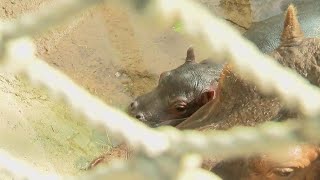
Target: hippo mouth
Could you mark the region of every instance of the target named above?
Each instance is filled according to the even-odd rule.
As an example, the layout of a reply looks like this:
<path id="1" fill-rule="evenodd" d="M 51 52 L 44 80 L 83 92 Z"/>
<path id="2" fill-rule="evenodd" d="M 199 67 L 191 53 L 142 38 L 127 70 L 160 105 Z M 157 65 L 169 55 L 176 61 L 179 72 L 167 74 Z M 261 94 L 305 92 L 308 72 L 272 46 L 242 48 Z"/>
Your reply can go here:
<path id="1" fill-rule="evenodd" d="M 188 118 L 179 118 L 181 119 L 176 119 L 166 120 L 160 123 L 154 124 L 153 127 L 157 128 L 155 127 L 166 126 L 171 126 L 175 127 L 187 119 Z"/>

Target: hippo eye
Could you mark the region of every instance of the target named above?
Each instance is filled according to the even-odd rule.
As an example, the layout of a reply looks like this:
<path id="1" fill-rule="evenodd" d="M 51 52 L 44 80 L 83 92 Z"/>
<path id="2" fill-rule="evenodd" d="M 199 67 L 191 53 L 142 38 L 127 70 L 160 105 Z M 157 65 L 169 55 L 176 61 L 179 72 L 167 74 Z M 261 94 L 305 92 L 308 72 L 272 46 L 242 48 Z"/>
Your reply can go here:
<path id="1" fill-rule="evenodd" d="M 176 107 L 176 109 L 178 112 L 182 112 L 185 111 L 186 107 L 184 106 L 180 106 Z"/>
<path id="2" fill-rule="evenodd" d="M 175 105 L 175 110 L 180 113 L 185 113 L 186 112 L 187 104 L 183 102 L 181 102 Z"/>
<path id="3" fill-rule="evenodd" d="M 294 170 L 293 168 L 275 168 L 273 171 L 273 173 L 279 176 L 284 177 L 288 177 L 293 174 Z"/>

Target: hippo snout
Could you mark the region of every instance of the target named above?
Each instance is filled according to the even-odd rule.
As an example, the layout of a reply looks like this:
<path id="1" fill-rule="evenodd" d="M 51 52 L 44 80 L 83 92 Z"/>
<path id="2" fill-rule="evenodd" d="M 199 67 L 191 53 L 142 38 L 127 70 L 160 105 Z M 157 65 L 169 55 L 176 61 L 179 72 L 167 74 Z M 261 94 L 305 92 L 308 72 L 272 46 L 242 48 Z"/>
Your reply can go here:
<path id="1" fill-rule="evenodd" d="M 138 113 L 137 113 L 133 116 L 136 118 L 141 121 L 146 121 L 145 118 L 144 114 L 140 112 Z"/>
<path id="2" fill-rule="evenodd" d="M 134 117 L 139 120 L 145 122 L 146 120 L 145 115 L 141 112 L 138 111 L 138 103 L 136 100 L 132 102 L 131 103 L 129 106 L 129 111 L 128 109 L 129 116 L 130 114 L 133 118 Z"/>

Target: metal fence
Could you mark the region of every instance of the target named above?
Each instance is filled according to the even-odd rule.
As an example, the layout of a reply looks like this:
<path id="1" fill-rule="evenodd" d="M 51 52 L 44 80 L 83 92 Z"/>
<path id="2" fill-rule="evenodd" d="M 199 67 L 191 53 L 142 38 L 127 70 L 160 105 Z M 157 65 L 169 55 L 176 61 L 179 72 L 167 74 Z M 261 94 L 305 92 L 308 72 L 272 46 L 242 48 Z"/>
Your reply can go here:
<path id="1" fill-rule="evenodd" d="M 320 122 L 318 118 L 320 107 L 320 101 L 314 101 L 320 98 L 320 92 L 318 88 L 310 85 L 306 80 L 296 73 L 279 65 L 269 57 L 263 54 L 250 42 L 246 40 L 235 30 L 220 19 L 210 14 L 200 5 L 190 0 L 90 0 L 70 0 L 62 1 L 54 8 L 43 9 L 36 14 L 26 15 L 12 22 L 6 22 L 0 25 L 0 44 L 1 70 L 25 75 L 34 86 L 40 85 L 46 87 L 49 91 L 62 96 L 71 106 L 73 110 L 84 115 L 88 121 L 94 124 L 102 124 L 109 133 L 122 139 L 132 147 L 136 155 L 130 160 L 112 163 L 108 166 L 104 166 L 88 172 L 78 177 L 66 177 L 54 174 L 43 174 L 31 168 L 25 163 L 16 159 L 6 152 L 0 152 L 0 165 L 15 177 L 19 179 L 105 179 L 109 178 L 130 179 L 192 179 L 196 178 L 209 179 L 220 179 L 213 174 L 200 169 L 202 156 L 216 156 L 228 158 L 238 155 L 247 155 L 257 152 L 264 152 L 267 146 L 272 146 L 274 150 L 284 148 L 291 143 L 305 141 L 320 141 Z M 134 10 L 149 22 L 157 23 L 158 27 L 163 27 L 180 19 L 187 36 L 200 38 L 218 59 L 223 59 L 233 63 L 236 71 L 249 81 L 256 84 L 263 93 L 277 95 L 284 104 L 296 104 L 300 111 L 308 117 L 305 121 L 276 123 L 268 122 L 256 127 L 236 127 L 226 131 L 214 131 L 204 134 L 194 130 L 181 131 L 168 127 L 152 129 L 121 112 L 110 107 L 77 85 L 68 77 L 35 56 L 35 48 L 30 36 L 44 31 L 50 27 L 62 22 L 67 18 L 97 3 L 115 3 L 128 6 Z"/>

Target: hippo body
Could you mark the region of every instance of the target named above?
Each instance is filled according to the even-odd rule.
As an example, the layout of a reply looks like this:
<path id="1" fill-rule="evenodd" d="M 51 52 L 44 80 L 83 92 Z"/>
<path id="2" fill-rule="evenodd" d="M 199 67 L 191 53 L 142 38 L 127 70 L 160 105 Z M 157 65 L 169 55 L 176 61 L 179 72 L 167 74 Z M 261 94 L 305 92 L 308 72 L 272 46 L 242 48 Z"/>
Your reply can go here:
<path id="1" fill-rule="evenodd" d="M 253 23 L 248 30 L 244 33 L 244 37 L 245 37 L 254 43 L 262 52 L 267 53 L 273 51 L 279 45 L 280 41 L 280 37 L 284 21 L 284 17 L 282 13 L 271 17 L 267 19 L 260 22 Z M 320 37 L 320 0 L 315 0 L 307 3 L 306 2 L 302 2 L 295 4 L 295 5 L 299 12 L 298 18 L 305 36 L 310 37 Z"/>

